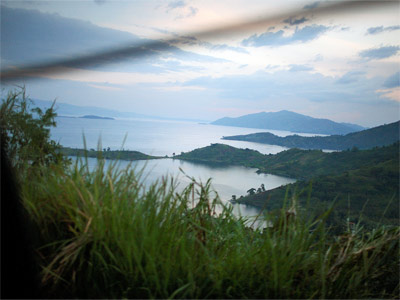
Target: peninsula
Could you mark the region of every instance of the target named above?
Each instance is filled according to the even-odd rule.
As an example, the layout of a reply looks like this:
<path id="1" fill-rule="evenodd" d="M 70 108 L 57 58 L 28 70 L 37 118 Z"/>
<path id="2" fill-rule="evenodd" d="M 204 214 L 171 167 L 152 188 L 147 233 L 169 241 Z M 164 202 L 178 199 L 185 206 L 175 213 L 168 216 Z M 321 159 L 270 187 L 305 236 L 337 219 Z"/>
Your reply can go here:
<path id="1" fill-rule="evenodd" d="M 399 121 L 393 123 L 376 127 L 369 129 L 344 135 L 319 136 L 309 137 L 305 137 L 296 135 L 292 135 L 284 137 L 280 137 L 268 132 L 263 132 L 245 135 L 240 135 L 223 137 L 224 140 L 234 140 L 276 145 L 292 148 L 313 149 L 319 149 L 342 150 L 350 149 L 354 147 L 361 149 L 369 149 L 371 148 L 389 145 L 399 141 Z"/>

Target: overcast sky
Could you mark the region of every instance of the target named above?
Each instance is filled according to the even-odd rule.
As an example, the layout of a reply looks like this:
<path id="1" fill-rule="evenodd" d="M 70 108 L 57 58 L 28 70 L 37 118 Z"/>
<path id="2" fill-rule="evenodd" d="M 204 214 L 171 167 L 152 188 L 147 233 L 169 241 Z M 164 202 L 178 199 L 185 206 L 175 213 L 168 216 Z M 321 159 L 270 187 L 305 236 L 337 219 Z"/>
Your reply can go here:
<path id="1" fill-rule="evenodd" d="M 86 106 L 90 105 L 157 116 L 211 120 L 227 116 L 234 117 L 254 112 L 288 110 L 320 118 L 327 118 L 340 122 L 349 122 L 371 127 L 399 120 L 400 86 L 400 7 L 397 1 L 388 7 L 361 8 L 321 15 L 312 12 L 314 8 L 323 6 L 327 2 L 246 0 L 229 0 L 123 1 L 99 0 L 95 1 L 1 1 L 1 69 L 66 58 L 132 43 L 137 45 L 148 41 L 185 36 L 185 41 L 178 44 L 165 44 L 159 49 L 142 50 L 139 57 L 122 60 L 111 57 L 103 64 L 86 67 L 65 68 L 63 73 L 51 74 L 3 85 L 6 89 L 14 84 L 25 84 L 29 97 Z M 195 32 L 269 16 L 284 16 L 286 11 L 290 13 L 274 22 L 211 37 L 197 36 Z"/>

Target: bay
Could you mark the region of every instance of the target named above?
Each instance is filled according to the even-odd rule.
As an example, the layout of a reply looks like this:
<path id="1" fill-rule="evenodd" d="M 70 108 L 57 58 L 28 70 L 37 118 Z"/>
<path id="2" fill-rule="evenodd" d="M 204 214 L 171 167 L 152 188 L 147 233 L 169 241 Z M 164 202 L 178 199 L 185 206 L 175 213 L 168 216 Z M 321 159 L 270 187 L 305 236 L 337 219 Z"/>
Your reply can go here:
<path id="1" fill-rule="evenodd" d="M 164 158 L 144 161 L 142 160 L 132 162 L 120 160 L 116 163 L 119 169 L 125 168 L 129 165 L 137 170 L 144 170 L 142 175 L 143 183 L 147 186 L 154 183 L 159 182 L 164 178 L 174 178 L 178 184 L 177 191 L 181 191 L 191 183 L 193 177 L 197 182 L 205 184 L 211 178 L 211 186 L 213 191 L 217 192 L 221 200 L 224 204 L 228 204 L 233 195 L 239 196 L 245 195 L 250 188 L 257 188 L 264 184 L 266 190 L 272 189 L 287 184 L 295 182 L 294 179 L 268 174 L 260 174 L 256 173 L 256 169 L 239 166 L 216 166 L 204 165 L 176 159 L 170 158 Z M 259 213 L 259 209 L 254 207 L 238 204 L 234 204 L 234 214 L 248 217 L 255 216 Z M 90 169 L 94 169 L 97 164 L 97 159 L 93 158 L 88 158 L 88 164 Z M 111 164 L 116 162 L 110 160 L 105 160 L 105 169 Z"/>
<path id="2" fill-rule="evenodd" d="M 112 120 L 57 117 L 57 127 L 52 129 L 51 136 L 63 146 L 77 148 L 84 148 L 83 137 L 85 138 L 88 150 L 89 148 L 97 149 L 100 140 L 102 149 L 108 147 L 112 150 L 122 149 L 139 151 L 147 154 L 157 156 L 170 156 L 174 153 L 188 152 L 197 148 L 208 146 L 212 143 L 221 143 L 233 146 L 239 148 L 246 148 L 253 149 L 265 154 L 275 154 L 287 149 L 285 147 L 248 142 L 221 140 L 223 136 L 247 134 L 258 132 L 264 132 L 267 130 L 204 124 L 193 122 L 139 119 L 120 119 Z M 286 131 L 269 130 L 267 131 L 279 136 L 286 136 L 294 133 Z M 310 136 L 310 134 L 298 134 L 305 136 Z"/>
<path id="3" fill-rule="evenodd" d="M 122 119 L 112 120 L 57 117 L 57 127 L 51 130 L 51 137 L 65 147 L 82 148 L 92 149 L 103 148 L 133 150 L 156 156 L 170 156 L 186 152 L 215 143 L 222 143 L 236 147 L 253 149 L 265 154 L 274 154 L 287 149 L 285 147 L 248 142 L 221 140 L 223 136 L 247 134 L 265 130 L 260 130 L 248 128 L 221 126 L 192 122 L 138 119 Z M 223 202 L 227 204 L 232 195 L 245 195 L 250 188 L 259 188 L 263 183 L 267 190 L 294 182 L 294 179 L 268 174 L 257 174 L 255 169 L 237 166 L 215 166 L 205 165 L 169 158 L 153 160 L 132 162 L 132 166 L 140 169 L 145 167 L 144 184 L 152 184 L 163 177 L 172 176 L 179 182 L 177 190 L 181 190 L 192 181 L 187 176 L 192 177 L 199 181 L 205 183 L 210 177 L 212 180 L 212 188 L 216 191 Z M 235 215 L 256 216 L 260 210 L 254 207 L 235 204 L 234 209 Z M 271 133 L 281 136 L 293 134 L 292 132 L 271 130 Z M 94 168 L 97 163 L 97 159 L 89 158 L 88 161 L 90 168 Z M 118 160 L 119 168 L 125 168 L 130 162 Z M 113 162 L 106 160 L 106 166 Z"/>

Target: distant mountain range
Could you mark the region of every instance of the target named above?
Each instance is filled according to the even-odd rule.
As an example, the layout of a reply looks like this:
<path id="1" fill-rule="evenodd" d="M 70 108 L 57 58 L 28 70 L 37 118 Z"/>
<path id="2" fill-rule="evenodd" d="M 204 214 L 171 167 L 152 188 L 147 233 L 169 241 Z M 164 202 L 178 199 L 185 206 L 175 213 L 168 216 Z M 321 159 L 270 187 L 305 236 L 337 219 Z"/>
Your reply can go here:
<path id="1" fill-rule="evenodd" d="M 171 118 L 140 114 L 132 112 L 125 112 L 93 106 L 81 106 L 58 102 L 56 101 L 55 107 L 57 112 L 58 116 L 71 117 L 79 117 L 86 116 L 85 118 L 89 118 L 87 116 L 95 116 L 99 119 L 104 118 L 141 118 L 163 120 L 193 121 L 196 122 L 207 122 L 204 120 L 200 120 L 180 118 Z M 36 99 L 32 99 L 34 105 L 42 109 L 46 109 L 50 107 L 53 102 L 51 101 Z"/>
<path id="2" fill-rule="evenodd" d="M 210 124 L 216 125 L 231 126 L 252 128 L 276 130 L 282 130 L 301 133 L 306 133 L 325 134 L 329 135 L 336 134 L 341 134 L 341 135 L 357 131 L 360 131 L 367 128 L 355 124 L 345 123 L 339 123 L 326 119 L 319 119 L 285 110 L 277 112 L 263 112 L 241 116 L 242 117 L 233 118 L 227 117 L 219 119 Z"/>
<path id="3" fill-rule="evenodd" d="M 348 134 L 344 136 L 340 135 L 305 137 L 294 135 L 284 137 L 280 137 L 268 132 L 264 132 L 245 135 L 222 137 L 226 140 L 236 140 L 269 144 L 282 146 L 290 148 L 315 149 L 320 149 L 343 150 L 350 149 L 354 147 L 361 149 L 369 149 L 374 147 L 390 145 L 398 141 L 399 141 L 399 127 L 400 121 L 385 125 L 384 125 L 361 131 Z"/>

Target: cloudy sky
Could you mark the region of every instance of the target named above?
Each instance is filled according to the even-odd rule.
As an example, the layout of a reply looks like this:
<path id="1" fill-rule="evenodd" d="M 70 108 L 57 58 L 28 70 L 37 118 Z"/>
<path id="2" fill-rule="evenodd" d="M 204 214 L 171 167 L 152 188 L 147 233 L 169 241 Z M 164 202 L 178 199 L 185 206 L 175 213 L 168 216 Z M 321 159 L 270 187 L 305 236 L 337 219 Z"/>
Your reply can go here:
<path id="1" fill-rule="evenodd" d="M 315 117 L 331 119 L 340 122 L 349 122 L 371 127 L 399 120 L 400 88 L 400 7 L 398 1 L 382 6 L 375 5 L 371 8 L 366 5 L 320 14 L 316 10 L 334 1 L 319 1 L 216 0 L 132 1 L 93 0 L 83 1 L 3 1 L 1 3 L 1 69 L 16 68 L 30 64 L 64 59 L 128 45 L 140 45 L 156 40 L 164 41 L 157 46 L 137 51 L 137 56 L 123 59 L 113 56 L 91 66 L 64 66 L 63 72 L 47 74 L 2 84 L 2 93 L 16 85 L 25 84 L 29 97 L 87 106 L 96 106 L 157 116 L 211 120 L 227 116 L 233 117 L 263 111 L 289 110 Z M 200 31 L 269 18 L 274 20 L 209 36 L 201 35 Z M 172 38 L 180 39 L 175 42 L 166 42 Z"/>

